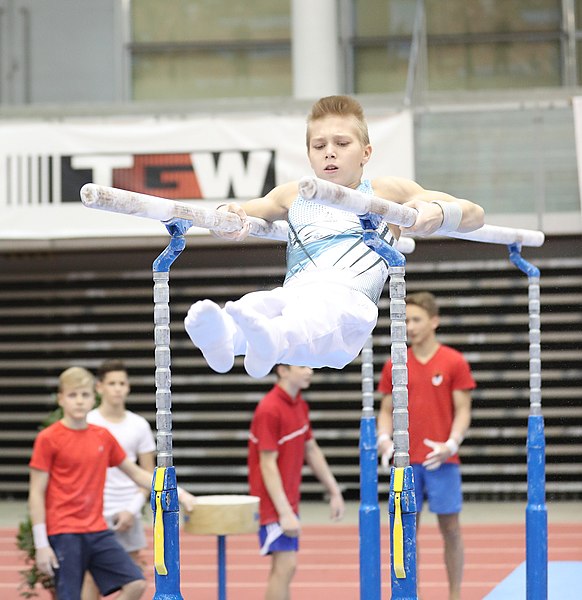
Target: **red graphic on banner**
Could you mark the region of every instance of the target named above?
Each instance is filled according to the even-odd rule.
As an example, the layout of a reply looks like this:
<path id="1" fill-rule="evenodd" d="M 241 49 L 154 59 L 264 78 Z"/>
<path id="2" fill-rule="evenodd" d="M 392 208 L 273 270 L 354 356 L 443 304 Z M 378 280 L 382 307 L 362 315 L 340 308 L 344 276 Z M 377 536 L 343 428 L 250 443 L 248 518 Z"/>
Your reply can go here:
<path id="1" fill-rule="evenodd" d="M 113 169 L 113 187 L 124 189 L 146 194 L 164 197 L 170 199 L 201 199 L 202 195 L 200 187 L 194 171 L 190 154 L 147 154 L 134 156 L 134 167 L 125 169 Z"/>

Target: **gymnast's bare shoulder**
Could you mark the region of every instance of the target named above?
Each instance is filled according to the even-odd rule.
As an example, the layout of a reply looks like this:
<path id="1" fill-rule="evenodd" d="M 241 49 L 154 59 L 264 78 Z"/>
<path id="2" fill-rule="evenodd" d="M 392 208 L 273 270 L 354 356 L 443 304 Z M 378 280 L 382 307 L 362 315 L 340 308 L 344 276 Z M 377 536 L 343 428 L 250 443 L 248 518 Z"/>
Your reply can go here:
<path id="1" fill-rule="evenodd" d="M 381 198 L 402 204 L 412 199 L 419 194 L 425 191 L 419 184 L 409 179 L 398 177 L 381 177 L 372 180 L 371 184 L 375 195 Z"/>

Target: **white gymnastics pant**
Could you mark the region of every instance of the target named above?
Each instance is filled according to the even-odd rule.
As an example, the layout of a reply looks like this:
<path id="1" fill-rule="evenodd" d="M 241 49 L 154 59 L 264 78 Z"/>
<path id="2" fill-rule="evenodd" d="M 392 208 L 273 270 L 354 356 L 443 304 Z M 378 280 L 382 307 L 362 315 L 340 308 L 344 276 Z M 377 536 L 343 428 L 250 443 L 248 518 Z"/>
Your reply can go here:
<path id="1" fill-rule="evenodd" d="M 322 367 L 342 368 L 357 356 L 376 324 L 378 315 L 378 308 L 368 297 L 344 284 L 328 280 L 316 281 L 312 278 L 309 282 L 300 282 L 271 290 L 252 292 L 233 302 L 228 302 L 223 309 L 208 300 L 194 303 L 185 320 L 186 329 L 195 345 L 199 347 L 211 367 L 223 373 L 232 367 L 235 355 L 245 355 L 245 368 L 252 377 L 262 377 L 269 373 L 274 365 L 279 363 L 317 368 Z"/>

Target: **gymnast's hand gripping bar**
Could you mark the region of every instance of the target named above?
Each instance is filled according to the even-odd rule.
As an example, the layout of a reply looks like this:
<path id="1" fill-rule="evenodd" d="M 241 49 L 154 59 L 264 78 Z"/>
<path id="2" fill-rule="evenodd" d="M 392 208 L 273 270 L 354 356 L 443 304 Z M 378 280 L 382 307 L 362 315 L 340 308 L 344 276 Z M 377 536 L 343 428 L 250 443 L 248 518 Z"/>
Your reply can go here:
<path id="1" fill-rule="evenodd" d="M 175 218 L 179 218 L 190 221 L 195 226 L 215 231 L 228 232 L 235 232 L 240 230 L 242 226 L 241 219 L 234 213 L 196 207 L 190 204 L 139 193 L 89 183 L 84 185 L 81 190 L 81 200 L 86 207 L 118 213 L 148 218 L 165 222 Z M 287 224 L 283 221 L 270 222 L 254 217 L 247 217 L 250 224 L 250 234 L 254 236 L 283 241 L 287 241 Z"/>
<path id="2" fill-rule="evenodd" d="M 304 198 L 325 205 L 362 215 L 369 213 L 374 213 L 383 217 L 387 222 L 404 227 L 409 227 L 414 225 L 418 212 L 409 207 L 314 177 L 304 177 L 299 182 L 299 192 Z M 541 231 L 518 229 L 489 225 L 485 224 L 480 228 L 470 232 L 449 232 L 441 234 L 448 237 L 489 243 L 506 244 L 519 243 L 524 246 L 534 246 L 538 247 L 543 245 L 545 236 Z"/>

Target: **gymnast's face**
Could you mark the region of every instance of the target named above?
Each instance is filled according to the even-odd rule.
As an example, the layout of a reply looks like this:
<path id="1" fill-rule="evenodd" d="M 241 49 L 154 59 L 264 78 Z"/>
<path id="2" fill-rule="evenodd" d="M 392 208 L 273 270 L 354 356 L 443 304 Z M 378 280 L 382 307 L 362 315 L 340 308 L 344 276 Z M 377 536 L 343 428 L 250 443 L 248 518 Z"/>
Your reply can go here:
<path id="1" fill-rule="evenodd" d="M 348 187 L 355 188 L 360 184 L 364 166 L 369 160 L 372 150 L 371 146 L 362 144 L 354 117 L 342 117 L 334 115 L 330 115 L 312 122 L 309 126 L 309 137 L 308 155 L 312 169 L 317 177 Z"/>

